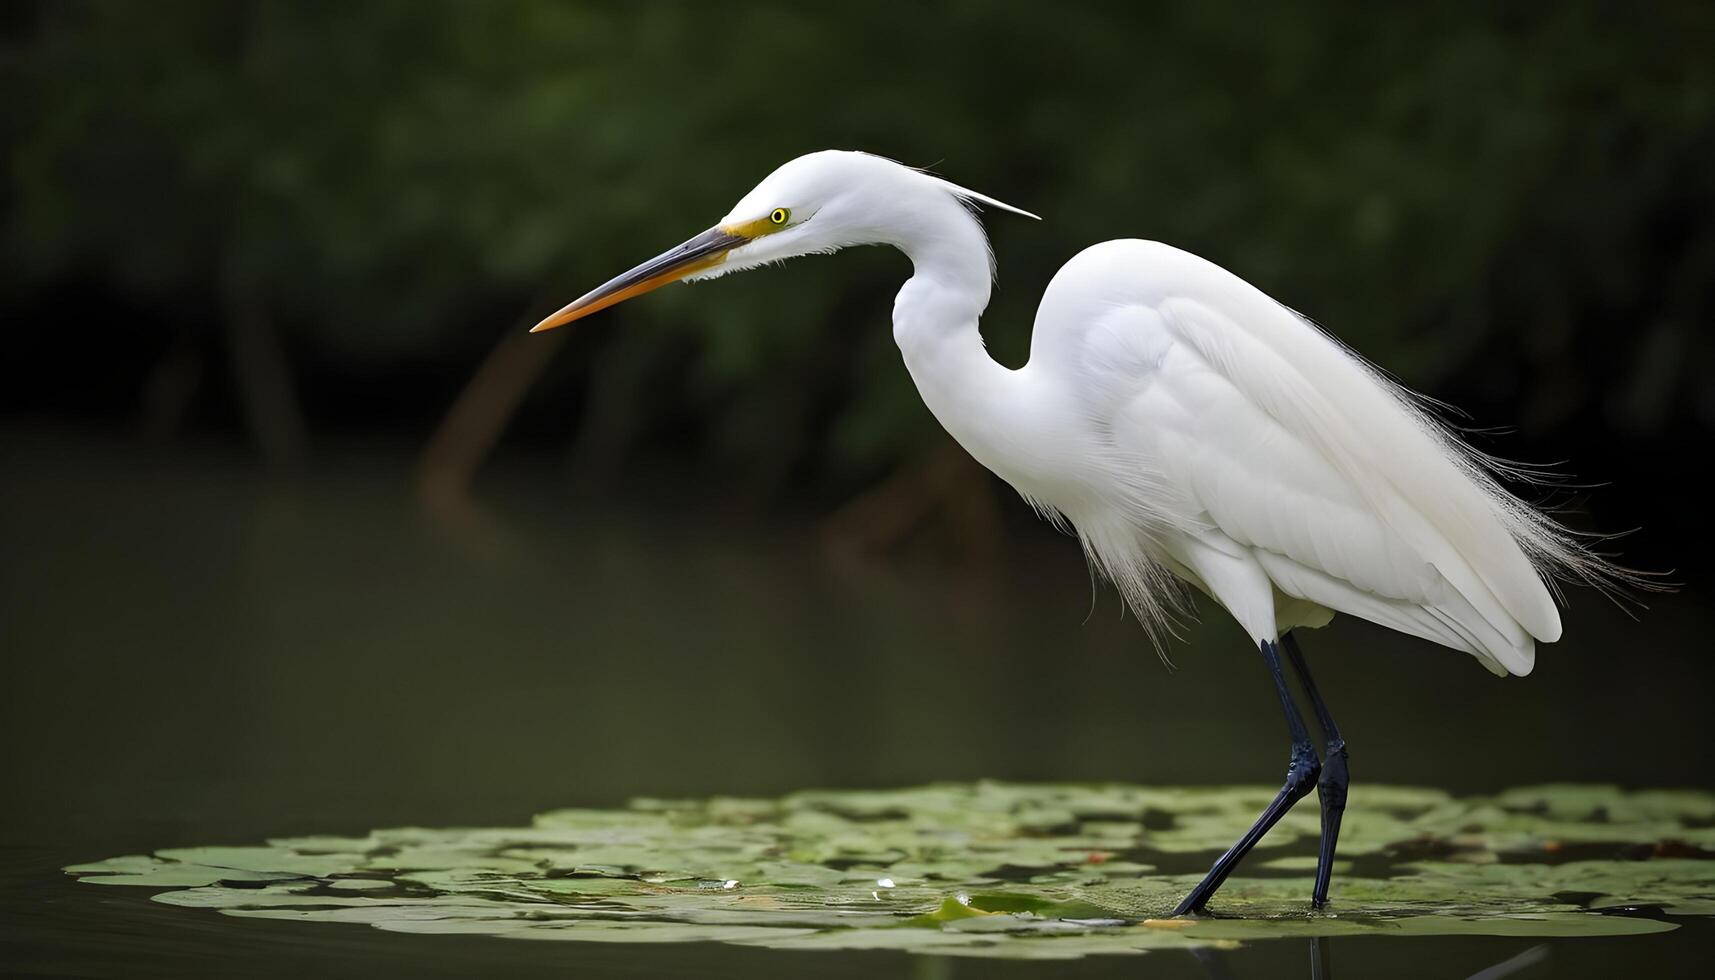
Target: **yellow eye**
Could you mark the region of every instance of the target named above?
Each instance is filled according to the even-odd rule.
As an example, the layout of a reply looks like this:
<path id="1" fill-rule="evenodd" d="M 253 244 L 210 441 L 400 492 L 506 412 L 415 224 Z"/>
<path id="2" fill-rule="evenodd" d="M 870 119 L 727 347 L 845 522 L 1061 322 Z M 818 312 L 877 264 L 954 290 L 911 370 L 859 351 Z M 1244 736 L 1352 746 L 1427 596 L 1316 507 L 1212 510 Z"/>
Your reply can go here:
<path id="1" fill-rule="evenodd" d="M 776 208 L 771 213 L 769 219 L 773 225 L 783 225 L 788 221 L 790 214 L 789 210 L 784 208 Z"/>

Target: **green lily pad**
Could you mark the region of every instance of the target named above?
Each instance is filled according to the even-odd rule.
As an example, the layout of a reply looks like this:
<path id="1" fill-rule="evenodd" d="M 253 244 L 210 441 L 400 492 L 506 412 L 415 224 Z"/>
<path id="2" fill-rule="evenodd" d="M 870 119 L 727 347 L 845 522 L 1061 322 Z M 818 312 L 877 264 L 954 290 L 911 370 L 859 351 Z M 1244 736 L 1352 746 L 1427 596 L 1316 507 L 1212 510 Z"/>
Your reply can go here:
<path id="1" fill-rule="evenodd" d="M 1352 795 L 1328 910 L 1307 909 L 1320 824 L 1314 806 L 1303 806 L 1282 820 L 1212 902 L 1213 918 L 1168 919 L 1201 868 L 1242 833 L 1275 792 L 1267 787 L 1196 788 L 979 782 L 883 791 L 805 791 L 778 799 L 640 800 L 623 809 L 564 809 L 542 814 L 522 828 L 383 828 L 361 836 L 280 837 L 263 846 L 178 848 L 67 867 L 84 882 L 155 887 L 158 902 L 245 917 L 361 924 L 396 932 L 481 934 L 516 939 L 604 942 L 716 941 L 784 949 L 893 949 L 945 956 L 1064 959 L 1306 936 L 1620 936 L 1672 930 L 1678 917 L 1715 915 L 1714 794 L 1679 791 L 1626 792 L 1611 786 L 1542 786 L 1459 800 L 1433 788 L 1363 787 Z"/>
<path id="2" fill-rule="evenodd" d="M 1256 867 L 1283 871 L 1312 872 L 1317 869 L 1318 859 L 1315 855 L 1299 855 L 1269 859 L 1258 863 Z M 1336 859 L 1333 863 L 1332 869 L 1334 874 L 1343 876 L 1351 871 L 1352 861 Z"/>
<path id="3" fill-rule="evenodd" d="M 63 870 L 88 876 L 82 879 L 94 883 L 150 886 L 157 887 L 190 887 L 236 881 L 265 881 L 288 880 L 303 876 L 295 873 L 219 867 L 179 860 L 164 860 L 153 856 L 131 855 L 96 862 L 71 866 Z"/>
<path id="4" fill-rule="evenodd" d="M 968 899 L 956 896 L 946 898 L 937 909 L 910 920 L 912 924 L 938 924 L 967 918 L 998 914 L 972 907 Z"/>
<path id="5" fill-rule="evenodd" d="M 157 852 L 157 856 L 165 861 L 186 864 L 196 864 L 219 868 L 284 875 L 323 877 L 350 869 L 364 856 L 359 853 L 303 853 L 294 848 L 270 847 L 199 847 L 168 849 Z"/>

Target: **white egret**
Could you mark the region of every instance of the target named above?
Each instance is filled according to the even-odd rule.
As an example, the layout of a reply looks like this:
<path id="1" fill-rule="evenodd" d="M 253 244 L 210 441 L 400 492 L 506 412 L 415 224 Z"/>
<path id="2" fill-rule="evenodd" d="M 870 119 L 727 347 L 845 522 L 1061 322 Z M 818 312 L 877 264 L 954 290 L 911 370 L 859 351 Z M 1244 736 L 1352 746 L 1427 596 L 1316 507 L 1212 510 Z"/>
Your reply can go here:
<path id="1" fill-rule="evenodd" d="M 1405 392 L 1303 317 L 1221 267 L 1168 245 L 1143 240 L 1112 240 L 1081 251 L 1054 276 L 1037 311 L 1028 364 L 1009 370 L 987 355 L 977 323 L 990 298 L 994 261 L 974 208 L 986 206 L 1033 215 L 899 163 L 861 152 L 823 151 L 792 160 L 767 177 L 711 229 L 577 299 L 532 329 L 549 330 L 673 281 L 705 279 L 799 256 L 867 244 L 890 244 L 908 255 L 914 270 L 893 304 L 893 335 L 924 402 L 953 438 L 1051 520 L 1074 527 L 1093 566 L 1115 585 L 1157 641 L 1190 584 L 1224 607 L 1256 643 L 1285 713 L 1292 749 L 1285 785 L 1256 822 L 1177 908 L 1178 914 L 1200 911 L 1243 856 L 1313 785 L 1319 789 L 1323 829 L 1312 903 L 1324 904 L 1348 785 L 1346 745 L 1313 682 L 1291 631 L 1322 626 L 1342 612 L 1470 654 L 1497 675 L 1530 673 L 1537 643 L 1558 640 L 1562 629 L 1551 581 L 1567 577 L 1600 583 L 1619 574 L 1562 527 L 1502 489 L 1494 475 L 1500 465 L 1462 444 Z M 1300 678 L 1326 742 L 1320 759 L 1282 674 L 1281 651 Z"/>

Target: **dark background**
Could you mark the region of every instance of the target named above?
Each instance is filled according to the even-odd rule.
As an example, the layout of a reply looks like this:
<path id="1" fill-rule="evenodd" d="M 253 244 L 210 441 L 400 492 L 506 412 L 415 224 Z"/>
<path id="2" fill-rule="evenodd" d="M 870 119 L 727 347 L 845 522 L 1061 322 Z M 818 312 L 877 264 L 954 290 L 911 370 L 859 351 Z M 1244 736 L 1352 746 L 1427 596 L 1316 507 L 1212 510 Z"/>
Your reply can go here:
<path id="1" fill-rule="evenodd" d="M 1206 255 L 1316 319 L 1411 386 L 1461 407 L 1485 451 L 1562 466 L 1582 480 L 1550 496 L 1576 528 L 1628 534 L 1610 548 L 1684 586 L 1629 612 L 1573 589 L 1566 630 L 1529 679 L 1495 680 L 1465 657 L 1345 619 L 1305 641 L 1352 747 L 1358 808 L 1364 781 L 1428 783 L 1467 793 L 1548 780 L 1713 785 L 1706 455 L 1715 423 L 1715 8 L 1708 4 L 1138 5 L 1033 4 L 53 3 L 0 3 L 0 324 L 0 723 L 12 889 L 37 924 L 19 962 L 56 964 L 88 897 L 53 878 L 57 865 L 161 847 L 405 823 L 513 822 L 555 805 L 978 777 L 1269 783 L 1286 754 L 1266 680 L 1225 615 L 1206 607 L 1164 668 L 1109 590 L 1092 590 L 1079 553 L 954 447 L 917 399 L 891 341 L 888 316 L 906 261 L 876 248 L 661 292 L 550 335 L 523 334 L 542 314 L 712 222 L 779 162 L 820 147 L 860 148 L 901 159 L 1045 216 L 989 218 L 1001 279 L 984 328 L 998 359 L 1021 364 L 1036 299 L 1060 262 L 1106 237 L 1154 237 Z"/>

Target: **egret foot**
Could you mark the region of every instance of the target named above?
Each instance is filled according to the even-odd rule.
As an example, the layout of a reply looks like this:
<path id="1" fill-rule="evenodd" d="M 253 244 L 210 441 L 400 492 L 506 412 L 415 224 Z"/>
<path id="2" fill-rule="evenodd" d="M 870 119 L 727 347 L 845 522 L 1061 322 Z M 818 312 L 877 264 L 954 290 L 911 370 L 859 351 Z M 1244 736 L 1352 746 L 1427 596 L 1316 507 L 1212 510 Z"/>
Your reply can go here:
<path id="1" fill-rule="evenodd" d="M 1312 907 L 1319 908 L 1326 906 L 1337 840 L 1346 804 L 1349 781 L 1346 748 L 1343 740 L 1337 738 L 1327 744 L 1318 789 L 1322 820 L 1322 832 L 1315 883 L 1312 898 Z"/>
<path id="2" fill-rule="evenodd" d="M 1316 686 L 1294 636 L 1290 632 L 1282 638 L 1282 645 L 1309 698 L 1326 742 L 1322 773 L 1318 788 L 1321 811 L 1321 836 L 1316 877 L 1312 897 L 1312 907 L 1319 908 L 1326 906 L 1338 837 L 1346 804 L 1349 781 L 1346 745 Z"/>
<path id="3" fill-rule="evenodd" d="M 1277 643 L 1265 640 L 1260 642 L 1259 648 L 1274 680 L 1292 739 L 1291 757 L 1285 783 L 1277 795 L 1247 832 L 1215 862 L 1208 874 L 1176 908 L 1173 914 L 1180 915 L 1204 911 L 1207 900 L 1216 892 L 1237 865 L 1291 807 L 1306 796 L 1317 783 L 1321 770 L 1321 765 L 1296 706 L 1292 700 L 1280 667 Z"/>

